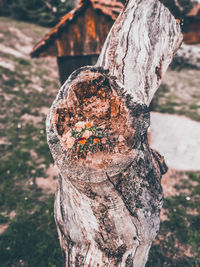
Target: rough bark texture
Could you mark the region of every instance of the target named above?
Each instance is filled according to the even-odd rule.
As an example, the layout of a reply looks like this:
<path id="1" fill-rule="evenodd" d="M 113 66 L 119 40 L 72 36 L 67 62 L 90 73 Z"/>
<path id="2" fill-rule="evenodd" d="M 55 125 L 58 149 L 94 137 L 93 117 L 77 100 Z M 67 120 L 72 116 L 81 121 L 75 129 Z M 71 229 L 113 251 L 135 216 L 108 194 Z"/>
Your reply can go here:
<path id="1" fill-rule="evenodd" d="M 151 244 L 159 229 L 159 215 L 162 204 L 162 189 L 160 183 L 160 178 L 167 169 L 163 157 L 149 147 L 147 137 L 147 131 L 150 121 L 148 104 L 159 84 L 163 73 L 181 42 L 180 28 L 167 9 L 156 0 L 137 0 L 128 2 L 109 35 L 97 65 L 93 67 L 84 67 L 77 70 L 71 75 L 59 91 L 58 95 L 51 108 L 47 121 L 47 135 L 50 148 L 56 164 L 60 170 L 59 183 L 55 201 L 55 216 L 61 247 L 63 251 L 65 266 L 134 266 L 139 267 L 145 265 Z M 152 24 L 151 28 L 147 22 Z"/>

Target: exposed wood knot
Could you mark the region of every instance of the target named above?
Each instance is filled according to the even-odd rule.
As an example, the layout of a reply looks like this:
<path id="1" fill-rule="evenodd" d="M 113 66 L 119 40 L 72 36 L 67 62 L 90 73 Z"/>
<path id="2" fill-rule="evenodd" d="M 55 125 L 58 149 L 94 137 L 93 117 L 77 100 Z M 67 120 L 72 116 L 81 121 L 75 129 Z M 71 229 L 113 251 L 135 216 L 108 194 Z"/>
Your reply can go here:
<path id="1" fill-rule="evenodd" d="M 142 114 L 146 112 L 143 106 L 138 104 L 133 104 L 134 102 L 129 95 L 122 94 L 124 89 L 119 86 L 114 78 L 110 76 L 107 71 L 97 68 L 86 67 L 76 71 L 76 75 L 72 74 L 74 80 L 69 80 L 68 88 L 63 89 L 68 92 L 63 94 L 64 98 L 54 112 L 54 123 L 57 134 L 64 148 L 68 151 L 70 160 L 76 161 L 79 160 L 85 160 L 85 163 L 92 166 L 91 162 L 95 161 L 94 154 L 98 155 L 96 162 L 100 162 L 101 154 L 104 160 L 97 165 L 103 168 L 106 164 L 106 155 L 110 156 L 117 153 L 125 155 L 131 151 L 133 146 L 135 130 L 138 126 L 138 121 L 142 121 Z M 145 127 L 139 127 L 144 129 Z"/>
<path id="2" fill-rule="evenodd" d="M 160 80 L 162 77 L 162 71 L 161 66 L 157 66 L 155 69 L 155 73 L 157 76 L 157 80 Z"/>

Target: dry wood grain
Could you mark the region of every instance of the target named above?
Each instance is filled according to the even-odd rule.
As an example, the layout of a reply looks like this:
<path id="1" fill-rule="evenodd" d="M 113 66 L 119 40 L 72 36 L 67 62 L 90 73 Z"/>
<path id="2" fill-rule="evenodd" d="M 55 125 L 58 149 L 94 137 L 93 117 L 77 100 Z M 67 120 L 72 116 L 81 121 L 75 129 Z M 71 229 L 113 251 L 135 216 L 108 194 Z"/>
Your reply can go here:
<path id="1" fill-rule="evenodd" d="M 123 12 L 118 17 L 108 36 L 96 65 L 109 69 L 111 74 L 116 76 L 120 82 L 124 85 L 128 93 L 132 94 L 136 100 L 149 105 L 154 95 L 160 84 L 163 76 L 174 55 L 182 42 L 182 35 L 180 30 L 180 26 L 166 7 L 157 0 L 137 0 L 133 1 L 128 1 Z"/>

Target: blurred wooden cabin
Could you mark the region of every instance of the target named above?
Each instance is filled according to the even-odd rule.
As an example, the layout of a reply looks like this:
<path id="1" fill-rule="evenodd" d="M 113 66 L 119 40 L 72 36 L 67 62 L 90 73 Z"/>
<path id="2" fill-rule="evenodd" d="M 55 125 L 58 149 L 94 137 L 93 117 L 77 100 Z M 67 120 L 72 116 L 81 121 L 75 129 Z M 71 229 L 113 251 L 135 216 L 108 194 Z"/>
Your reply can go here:
<path id="1" fill-rule="evenodd" d="M 53 56 L 57 57 L 57 60 L 61 84 L 63 84 L 70 74 L 76 69 L 82 66 L 89 65 L 94 65 L 101 51 L 102 47 L 112 25 L 123 7 L 121 2 L 114 0 L 80 0 L 76 8 L 64 16 L 58 24 L 40 41 L 36 44 L 31 53 L 31 57 L 38 57 Z"/>
<path id="2" fill-rule="evenodd" d="M 187 32 L 184 33 L 184 42 L 187 44 L 200 44 L 200 2 L 199 4 L 195 5 L 191 11 L 187 14 L 186 18 L 188 26 Z"/>

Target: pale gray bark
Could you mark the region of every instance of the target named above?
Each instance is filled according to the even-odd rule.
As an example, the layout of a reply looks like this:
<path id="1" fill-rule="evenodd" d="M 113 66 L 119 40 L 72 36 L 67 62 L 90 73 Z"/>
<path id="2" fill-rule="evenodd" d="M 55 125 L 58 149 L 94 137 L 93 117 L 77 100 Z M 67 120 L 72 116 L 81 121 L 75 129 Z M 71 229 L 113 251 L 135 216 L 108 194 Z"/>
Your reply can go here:
<path id="1" fill-rule="evenodd" d="M 136 100 L 149 105 L 155 92 L 160 84 L 162 77 L 166 71 L 168 66 L 181 43 L 182 39 L 179 25 L 173 17 L 167 8 L 158 1 L 154 0 L 137 0 L 133 1 L 129 1 L 126 7 L 126 10 L 120 14 L 111 30 L 105 43 L 98 61 L 96 65 L 109 69 L 111 74 L 116 76 L 120 82 L 124 85 L 128 93 L 132 94 Z"/>
<path id="2" fill-rule="evenodd" d="M 156 0 L 130 0 L 112 28 L 96 67 L 84 67 L 74 72 L 61 88 L 51 108 L 47 121 L 47 136 L 49 145 L 56 164 L 60 170 L 59 183 L 55 201 L 55 216 L 61 247 L 63 251 L 65 266 L 122 266 L 133 266 L 138 267 L 145 266 L 151 244 L 159 229 L 159 216 L 162 205 L 162 191 L 160 179 L 167 169 L 163 157 L 149 148 L 147 137 L 147 131 L 150 121 L 148 105 L 159 84 L 163 74 L 180 44 L 182 39 L 179 26 L 169 11 Z M 81 138 L 75 139 L 74 133 L 81 133 Z"/>

